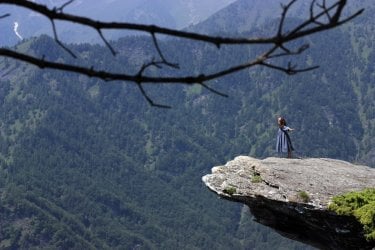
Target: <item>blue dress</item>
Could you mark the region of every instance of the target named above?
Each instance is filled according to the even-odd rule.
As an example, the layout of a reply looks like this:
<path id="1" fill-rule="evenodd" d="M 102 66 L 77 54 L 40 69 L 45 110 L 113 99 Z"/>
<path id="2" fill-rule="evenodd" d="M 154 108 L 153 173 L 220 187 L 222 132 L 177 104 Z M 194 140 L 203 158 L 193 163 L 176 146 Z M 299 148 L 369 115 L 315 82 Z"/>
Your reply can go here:
<path id="1" fill-rule="evenodd" d="M 289 136 L 288 133 L 288 131 L 292 130 L 288 127 L 286 126 L 282 126 L 284 127 L 278 129 L 277 137 L 276 150 L 279 153 L 285 153 L 290 152 L 294 150 Z"/>

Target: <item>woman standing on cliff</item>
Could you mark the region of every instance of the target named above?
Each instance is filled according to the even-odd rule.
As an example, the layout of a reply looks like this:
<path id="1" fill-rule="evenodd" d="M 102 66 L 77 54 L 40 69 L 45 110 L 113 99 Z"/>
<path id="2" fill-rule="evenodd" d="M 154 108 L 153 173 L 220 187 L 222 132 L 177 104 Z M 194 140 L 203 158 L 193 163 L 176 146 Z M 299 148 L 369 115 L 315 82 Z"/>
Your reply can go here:
<path id="1" fill-rule="evenodd" d="M 279 153 L 288 153 L 288 158 L 292 158 L 292 152 L 294 149 L 288 132 L 291 131 L 295 130 L 287 126 L 286 121 L 283 117 L 279 117 L 278 120 L 278 125 L 279 127 L 277 135 L 276 151 Z"/>

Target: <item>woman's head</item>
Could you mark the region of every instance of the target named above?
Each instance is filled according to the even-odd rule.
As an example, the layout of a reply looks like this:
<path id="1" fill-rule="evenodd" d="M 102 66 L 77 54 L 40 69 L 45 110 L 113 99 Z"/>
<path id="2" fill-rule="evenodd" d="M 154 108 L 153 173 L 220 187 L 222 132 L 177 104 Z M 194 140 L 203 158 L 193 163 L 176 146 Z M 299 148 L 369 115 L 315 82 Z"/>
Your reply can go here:
<path id="1" fill-rule="evenodd" d="M 281 126 L 286 126 L 286 122 L 285 118 L 281 117 L 278 117 L 278 124 L 281 128 Z"/>

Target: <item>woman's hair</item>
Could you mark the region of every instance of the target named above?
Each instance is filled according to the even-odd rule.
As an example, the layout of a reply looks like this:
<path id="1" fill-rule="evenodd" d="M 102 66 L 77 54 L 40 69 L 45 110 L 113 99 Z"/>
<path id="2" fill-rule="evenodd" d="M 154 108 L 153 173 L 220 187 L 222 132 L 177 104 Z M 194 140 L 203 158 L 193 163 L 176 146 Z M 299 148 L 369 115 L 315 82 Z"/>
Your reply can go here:
<path id="1" fill-rule="evenodd" d="M 278 118 L 278 123 L 279 127 L 286 126 L 287 125 L 286 122 L 285 118 L 281 117 Z"/>

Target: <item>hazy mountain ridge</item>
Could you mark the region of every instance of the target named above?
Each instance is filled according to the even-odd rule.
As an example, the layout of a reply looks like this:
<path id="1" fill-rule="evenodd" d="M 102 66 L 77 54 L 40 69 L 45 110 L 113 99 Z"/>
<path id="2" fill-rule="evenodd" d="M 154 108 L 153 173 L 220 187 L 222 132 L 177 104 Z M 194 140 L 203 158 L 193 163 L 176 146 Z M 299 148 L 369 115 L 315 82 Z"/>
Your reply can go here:
<path id="1" fill-rule="evenodd" d="M 238 0 L 227 7 L 219 11 L 200 23 L 188 28 L 190 30 L 202 33 L 217 34 L 221 34 L 225 33 L 230 34 L 236 34 L 238 35 L 244 32 L 248 32 L 257 28 L 263 28 L 264 24 L 274 20 L 280 18 L 283 10 L 282 5 L 286 5 L 291 1 L 287 0 L 280 0 L 276 1 L 272 0 L 257 1 L 245 0 Z M 292 6 L 288 12 L 288 18 L 303 18 L 309 15 L 310 3 L 309 1 L 296 1 Z M 361 0 L 357 1 L 348 1 L 345 13 L 351 13 L 362 8 L 371 8 L 373 4 L 370 0 Z M 327 6 L 335 1 L 331 0 L 326 2 Z M 267 24 L 272 28 L 271 24 Z"/>
<path id="2" fill-rule="evenodd" d="M 107 21 L 117 21 L 159 25 L 165 27 L 180 29 L 189 25 L 203 20 L 218 10 L 219 10 L 235 0 L 206 0 L 203 2 L 196 0 L 182 1 L 184 0 L 174 1 L 170 0 L 166 1 L 137 0 L 125 1 L 116 0 L 110 1 L 99 1 L 82 0 L 73 2 L 64 9 L 65 12 L 86 16 L 96 19 Z M 0 13 L 10 13 L 11 16 L 1 20 L 0 25 L 3 34 L 0 38 L 0 45 L 13 45 L 24 38 L 46 34 L 52 35 L 52 28 L 48 19 L 30 11 L 7 5 L 0 5 Z M 63 42 L 73 42 L 77 43 L 88 42 L 92 42 L 96 43 L 101 42 L 97 34 L 92 30 L 64 23 L 57 22 L 58 31 Z M 67 1 L 59 0 L 36 0 L 35 2 L 46 5 L 51 8 L 62 6 Z M 130 34 L 127 32 L 106 32 L 109 39 L 116 39 L 122 36 Z M 19 35 L 15 35 L 15 23 L 17 23 L 17 31 Z"/>

